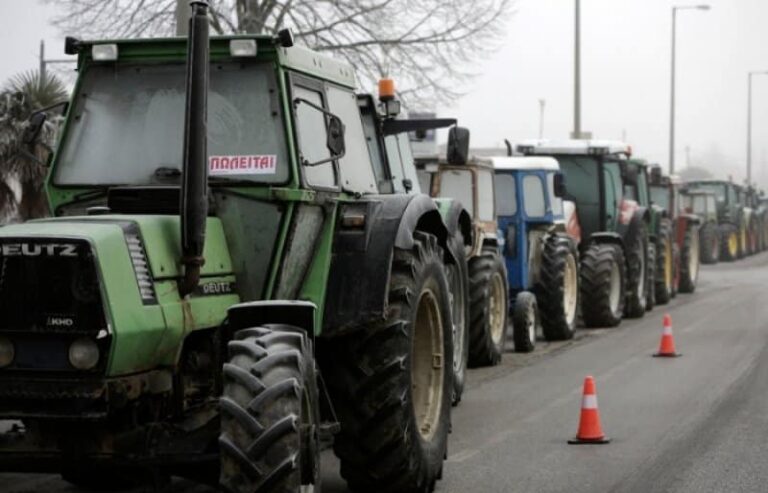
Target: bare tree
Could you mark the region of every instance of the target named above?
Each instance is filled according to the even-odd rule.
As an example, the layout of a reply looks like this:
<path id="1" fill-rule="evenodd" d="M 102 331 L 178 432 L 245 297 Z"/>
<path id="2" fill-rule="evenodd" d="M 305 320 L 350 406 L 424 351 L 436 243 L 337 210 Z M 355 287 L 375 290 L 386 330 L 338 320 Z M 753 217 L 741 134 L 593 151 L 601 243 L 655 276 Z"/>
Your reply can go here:
<path id="1" fill-rule="evenodd" d="M 316 50 L 331 52 L 353 65 L 357 70 L 362 90 L 372 89 L 379 78 L 389 76 L 397 80 L 402 99 L 414 109 L 429 109 L 438 103 L 449 103 L 461 95 L 462 87 L 474 74 L 473 69 L 480 60 L 496 49 L 504 34 L 505 18 L 511 13 L 514 0 L 211 0 L 211 20 L 214 31 L 220 34 L 241 33 L 269 34 L 286 27 L 292 28 L 299 41 Z M 52 22 L 67 33 L 87 37 L 127 38 L 175 34 L 179 0 L 44 0 L 58 5 L 59 13 Z"/>

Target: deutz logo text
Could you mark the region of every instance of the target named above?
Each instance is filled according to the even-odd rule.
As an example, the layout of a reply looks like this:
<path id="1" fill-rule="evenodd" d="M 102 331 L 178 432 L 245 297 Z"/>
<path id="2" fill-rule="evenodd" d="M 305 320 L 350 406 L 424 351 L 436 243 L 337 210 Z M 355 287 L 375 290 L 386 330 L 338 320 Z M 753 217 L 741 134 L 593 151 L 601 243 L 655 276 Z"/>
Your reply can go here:
<path id="1" fill-rule="evenodd" d="M 46 244 L 12 243 L 2 244 L 1 250 L 3 256 L 50 256 L 73 257 L 77 256 L 76 250 L 77 246 L 73 244 L 66 244 L 50 243 Z"/>

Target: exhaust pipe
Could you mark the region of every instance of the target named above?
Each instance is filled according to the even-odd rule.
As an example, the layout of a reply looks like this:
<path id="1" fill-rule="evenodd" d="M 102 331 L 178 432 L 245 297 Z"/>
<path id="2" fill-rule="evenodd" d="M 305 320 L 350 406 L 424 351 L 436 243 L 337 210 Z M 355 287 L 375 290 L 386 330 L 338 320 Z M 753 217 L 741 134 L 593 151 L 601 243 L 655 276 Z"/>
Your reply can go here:
<path id="1" fill-rule="evenodd" d="M 179 286 L 179 292 L 182 297 L 192 293 L 199 283 L 201 267 L 204 263 L 203 252 L 204 248 L 206 220 L 208 211 L 208 194 L 207 181 L 208 177 L 207 132 L 207 99 L 209 83 L 209 26 L 208 13 L 209 5 L 206 0 L 194 0 L 190 2 L 191 8 L 187 55 L 186 98 L 182 182 L 180 197 L 180 209 L 182 264 L 184 268 L 183 278 Z"/>

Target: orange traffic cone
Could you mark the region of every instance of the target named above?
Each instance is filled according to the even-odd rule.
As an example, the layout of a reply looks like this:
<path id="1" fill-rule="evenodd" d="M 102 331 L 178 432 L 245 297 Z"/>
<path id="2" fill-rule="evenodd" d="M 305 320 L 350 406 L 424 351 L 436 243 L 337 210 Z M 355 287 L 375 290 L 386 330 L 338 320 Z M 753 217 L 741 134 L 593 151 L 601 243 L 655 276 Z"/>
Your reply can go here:
<path id="1" fill-rule="evenodd" d="M 582 405 L 577 436 L 567 442 L 570 444 L 605 444 L 610 442 L 610 439 L 606 437 L 602 431 L 600 422 L 594 378 L 588 375 L 584 380 Z"/>
<path id="2" fill-rule="evenodd" d="M 663 331 L 660 343 L 659 351 L 652 356 L 657 357 L 677 357 L 682 355 L 676 352 L 672 330 L 672 322 L 670 314 L 665 314 L 663 320 Z"/>

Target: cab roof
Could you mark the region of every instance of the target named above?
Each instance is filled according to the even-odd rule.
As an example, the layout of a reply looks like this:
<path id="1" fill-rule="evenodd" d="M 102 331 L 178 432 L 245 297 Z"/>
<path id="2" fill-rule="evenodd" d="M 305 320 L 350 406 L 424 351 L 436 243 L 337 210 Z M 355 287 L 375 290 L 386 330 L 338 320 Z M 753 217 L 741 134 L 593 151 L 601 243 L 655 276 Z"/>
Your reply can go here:
<path id="1" fill-rule="evenodd" d="M 622 155 L 627 157 L 631 156 L 632 152 L 631 146 L 623 142 L 607 140 L 528 140 L 519 142 L 517 146 L 518 151 L 528 155 Z"/>
<path id="2" fill-rule="evenodd" d="M 233 35 L 229 36 L 210 36 L 210 54 L 212 60 L 229 58 L 242 60 L 247 58 L 232 57 L 230 53 L 230 40 L 255 40 L 257 45 L 256 59 L 262 58 L 266 55 L 271 55 L 271 59 L 277 58 L 278 63 L 284 67 L 290 69 L 333 82 L 349 88 L 355 89 L 357 85 L 354 69 L 349 64 L 302 46 L 283 47 L 278 44 L 272 36 L 262 35 Z M 69 54 L 79 54 L 80 62 L 101 63 L 93 60 L 91 48 L 95 45 L 115 44 L 118 48 L 118 61 L 125 60 L 136 61 L 151 60 L 186 59 L 187 37 L 90 40 L 84 41 L 78 40 L 70 41 L 67 48 Z"/>
<path id="3" fill-rule="evenodd" d="M 537 156 L 533 157 L 496 157 L 484 158 L 483 160 L 490 162 L 494 169 L 499 170 L 529 170 L 560 171 L 560 166 L 555 158 L 543 156 Z"/>

